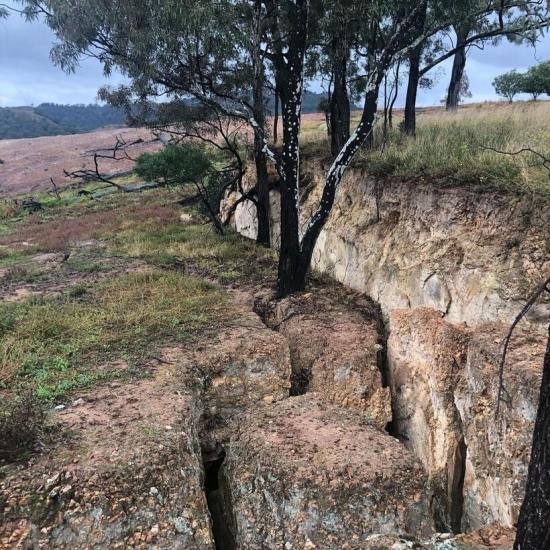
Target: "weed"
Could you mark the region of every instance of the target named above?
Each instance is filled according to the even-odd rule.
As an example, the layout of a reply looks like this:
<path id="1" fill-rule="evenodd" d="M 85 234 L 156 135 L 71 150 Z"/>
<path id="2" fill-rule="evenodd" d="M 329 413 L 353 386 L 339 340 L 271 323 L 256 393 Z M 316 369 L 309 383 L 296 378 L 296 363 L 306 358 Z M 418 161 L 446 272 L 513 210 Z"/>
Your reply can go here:
<path id="1" fill-rule="evenodd" d="M 43 430 L 45 415 L 44 405 L 37 398 L 31 389 L 18 394 L 4 392 L 0 397 L 0 458 L 10 460 L 18 459 L 24 453 L 32 450 Z"/>

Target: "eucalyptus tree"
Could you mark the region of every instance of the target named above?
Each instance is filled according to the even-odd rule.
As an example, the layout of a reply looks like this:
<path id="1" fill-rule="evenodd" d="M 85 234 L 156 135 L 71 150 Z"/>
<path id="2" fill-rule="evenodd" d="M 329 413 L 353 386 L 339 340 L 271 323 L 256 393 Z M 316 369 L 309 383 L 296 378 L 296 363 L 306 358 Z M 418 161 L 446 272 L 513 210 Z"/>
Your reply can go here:
<path id="1" fill-rule="evenodd" d="M 453 58 L 453 67 L 448 92 L 447 105 L 452 109 L 457 103 L 461 80 L 464 73 L 467 51 L 472 46 L 483 48 L 486 43 L 495 43 L 504 37 L 515 42 L 527 41 L 533 44 L 550 24 L 549 6 L 547 0 L 467 0 L 460 2 L 444 3 L 436 2 L 440 20 L 448 23 L 448 27 L 442 27 L 438 36 L 424 32 L 426 39 L 418 44 L 417 55 L 409 60 L 410 65 L 405 114 L 404 128 L 407 133 L 414 134 L 416 126 L 416 98 L 419 84 L 429 71 L 447 59 Z"/>
<path id="2" fill-rule="evenodd" d="M 109 0 L 102 2 L 91 0 L 20 0 L 29 19 L 43 17 L 59 38 L 51 52 L 52 61 L 67 71 L 74 71 L 81 56 L 93 56 L 102 63 L 106 74 L 110 74 L 115 67 L 128 79 L 129 84 L 102 96 L 130 104 L 135 101 L 147 102 L 166 97 L 171 101 L 190 101 L 229 119 L 241 120 L 247 123 L 252 119 L 259 133 L 264 133 L 265 119 L 260 77 L 263 73 L 263 60 L 260 53 L 261 22 L 257 20 L 256 0 L 207 0 L 199 2 L 192 0 Z M 263 147 L 256 141 L 254 151 L 258 174 L 257 197 L 259 225 L 258 238 L 265 244 L 269 244 L 269 230 L 267 176 Z"/>
<path id="3" fill-rule="evenodd" d="M 165 96 L 177 99 L 191 98 L 223 115 L 245 122 L 254 132 L 262 151 L 277 170 L 281 195 L 281 241 L 278 272 L 278 294 L 282 296 L 303 289 L 315 245 L 331 211 L 339 185 L 354 157 L 372 132 L 376 117 L 380 86 L 388 72 L 398 59 L 406 58 L 418 44 L 431 39 L 454 22 L 454 18 L 446 17 L 448 2 L 431 0 L 355 0 L 361 11 L 361 22 L 350 41 L 358 65 L 357 80 L 364 91 L 362 112 L 357 126 L 335 156 L 325 175 L 319 205 L 307 220 L 300 217 L 300 135 L 303 93 L 306 74 L 306 58 L 318 45 L 315 41 L 317 29 L 329 27 L 328 19 L 333 2 L 328 0 L 263 0 L 259 3 L 242 0 L 143 0 L 22 0 L 30 18 L 43 14 L 60 41 L 52 51 L 53 61 L 71 70 L 82 55 L 93 55 L 101 61 L 107 73 L 116 66 L 131 82 L 121 93 L 136 98 L 151 98 Z M 255 79 L 259 78 L 250 55 L 251 38 L 255 29 L 248 14 L 251 8 L 261 22 L 261 59 L 265 61 L 266 76 L 274 81 L 269 85 L 278 92 L 281 106 L 282 132 L 282 148 L 278 152 L 270 146 L 265 130 L 250 100 Z M 417 20 L 425 12 L 425 23 L 422 32 L 418 33 Z M 460 0 L 454 5 L 470 5 L 466 0 Z"/>

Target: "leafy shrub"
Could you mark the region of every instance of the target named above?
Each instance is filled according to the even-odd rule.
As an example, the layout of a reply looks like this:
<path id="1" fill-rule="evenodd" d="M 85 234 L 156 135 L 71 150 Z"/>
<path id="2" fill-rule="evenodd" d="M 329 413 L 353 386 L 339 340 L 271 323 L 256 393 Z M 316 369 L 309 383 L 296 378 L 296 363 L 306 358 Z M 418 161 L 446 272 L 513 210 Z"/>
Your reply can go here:
<path id="1" fill-rule="evenodd" d="M 32 450 L 43 430 L 45 415 L 44 405 L 38 400 L 32 391 L 29 390 L 21 394 L 11 394 L 0 396 L 0 459 L 14 460 L 20 457 L 25 452 Z"/>
<path id="2" fill-rule="evenodd" d="M 149 180 L 162 181 L 168 184 L 183 184 L 198 181 L 205 177 L 211 168 L 211 162 L 206 153 L 203 149 L 190 143 L 176 145 L 169 145 L 159 152 L 142 154 L 137 160 L 135 169 L 138 175 L 144 179 Z"/>

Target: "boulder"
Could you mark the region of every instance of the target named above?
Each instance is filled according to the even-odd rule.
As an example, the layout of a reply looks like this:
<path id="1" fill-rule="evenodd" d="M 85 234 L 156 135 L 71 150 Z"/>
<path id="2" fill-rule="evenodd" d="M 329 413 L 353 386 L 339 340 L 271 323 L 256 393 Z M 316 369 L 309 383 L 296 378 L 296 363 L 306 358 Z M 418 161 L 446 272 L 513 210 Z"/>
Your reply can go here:
<path id="1" fill-rule="evenodd" d="M 357 411 L 382 430 L 392 419 L 390 393 L 385 378 L 385 349 L 379 310 L 370 300 L 332 286 L 326 289 L 316 289 L 314 293 L 305 293 L 293 296 L 276 303 L 266 315 L 264 310 L 264 316 L 268 324 L 285 336 L 289 344 L 292 367 L 292 380 L 291 395 L 299 395 L 311 390 L 331 402 Z M 330 294 L 338 291 L 343 295 L 338 298 Z"/>
<path id="2" fill-rule="evenodd" d="M 393 536 L 408 535 L 429 536 L 433 529 L 430 508 L 430 490 L 421 466 L 407 449 L 395 439 L 375 428 L 355 412 L 327 403 L 317 394 L 310 393 L 250 411 L 239 422 L 238 429 L 228 448 L 222 473 L 227 494 L 225 498 L 230 508 L 231 522 L 237 548 L 333 549 L 376 548 L 367 544 L 369 537 L 375 534 Z"/>

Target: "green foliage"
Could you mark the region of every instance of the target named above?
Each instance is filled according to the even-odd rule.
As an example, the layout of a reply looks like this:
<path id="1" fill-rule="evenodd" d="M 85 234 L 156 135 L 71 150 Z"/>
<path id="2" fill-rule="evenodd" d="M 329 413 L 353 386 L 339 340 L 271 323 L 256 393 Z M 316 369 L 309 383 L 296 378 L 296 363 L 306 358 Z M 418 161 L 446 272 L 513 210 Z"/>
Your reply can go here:
<path id="1" fill-rule="evenodd" d="M 494 79 L 493 84 L 496 93 L 512 102 L 515 96 L 522 92 L 523 76 L 515 70 L 509 72 L 498 76 Z"/>
<path id="2" fill-rule="evenodd" d="M 550 62 L 545 62 L 534 66 L 529 69 L 522 79 L 522 92 L 530 94 L 536 100 L 540 94 L 550 94 Z"/>
<path id="3" fill-rule="evenodd" d="M 145 153 L 137 159 L 135 170 L 138 175 L 146 180 L 161 181 L 168 184 L 182 184 L 199 181 L 205 177 L 212 167 L 210 159 L 204 150 L 196 145 L 189 143 L 175 145 L 169 145 L 160 151 L 153 153 Z"/>
<path id="4" fill-rule="evenodd" d="M 496 77 L 493 83 L 496 93 L 512 102 L 516 94 L 523 93 L 530 94 L 536 100 L 540 95 L 545 94 L 550 95 L 550 61 L 545 61 L 532 67 L 525 73 L 519 73 L 514 70 Z"/>

